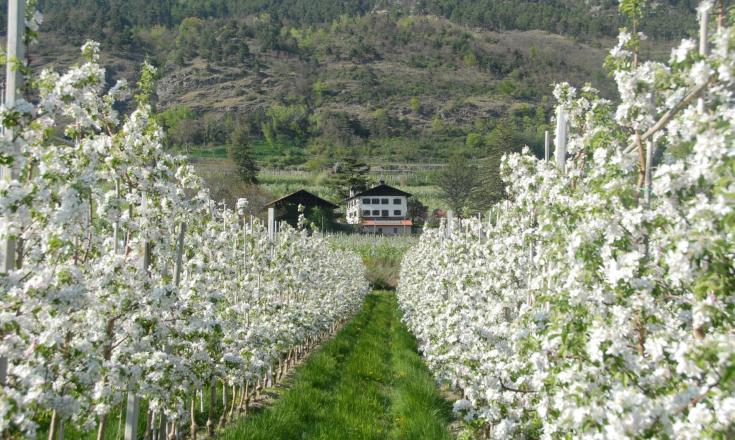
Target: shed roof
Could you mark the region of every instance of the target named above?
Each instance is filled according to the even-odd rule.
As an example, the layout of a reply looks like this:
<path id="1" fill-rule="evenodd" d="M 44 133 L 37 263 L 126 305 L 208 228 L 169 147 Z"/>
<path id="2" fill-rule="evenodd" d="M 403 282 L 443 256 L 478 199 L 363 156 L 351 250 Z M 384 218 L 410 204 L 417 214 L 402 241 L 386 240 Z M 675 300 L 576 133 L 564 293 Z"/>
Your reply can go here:
<path id="1" fill-rule="evenodd" d="M 330 209 L 338 209 L 337 205 L 319 197 L 303 189 L 270 202 L 263 207 L 267 208 L 285 204 L 291 204 L 302 205 L 306 207 L 311 207 L 315 206 Z"/>
<path id="2" fill-rule="evenodd" d="M 401 196 L 410 197 L 411 194 L 385 184 L 379 184 L 379 185 L 350 197 L 344 200 L 347 201 L 360 197 L 373 196 Z"/>

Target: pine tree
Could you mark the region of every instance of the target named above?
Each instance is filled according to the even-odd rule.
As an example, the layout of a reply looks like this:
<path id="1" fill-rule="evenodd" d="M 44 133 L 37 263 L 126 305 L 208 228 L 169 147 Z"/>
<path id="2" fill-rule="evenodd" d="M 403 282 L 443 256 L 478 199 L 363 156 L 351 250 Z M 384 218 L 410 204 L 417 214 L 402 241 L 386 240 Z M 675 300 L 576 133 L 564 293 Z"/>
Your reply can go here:
<path id="1" fill-rule="evenodd" d="M 352 156 L 347 156 L 340 160 L 335 166 L 335 172 L 329 180 L 329 184 L 341 198 L 345 198 L 349 196 L 351 190 L 360 191 L 366 190 L 368 186 L 368 174 L 371 167 L 357 158 Z"/>
<path id="2" fill-rule="evenodd" d="M 453 211 L 460 214 L 470 207 L 473 195 L 480 186 L 481 183 L 479 169 L 471 161 L 460 155 L 456 155 L 451 157 L 445 167 L 437 176 L 436 184 L 440 190 L 441 197 Z"/>
<path id="3" fill-rule="evenodd" d="M 260 170 L 251 155 L 248 138 L 248 131 L 243 127 L 237 127 L 231 134 L 228 145 L 228 153 L 231 159 L 236 165 L 238 173 L 243 182 L 254 185 L 258 184 L 257 174 Z"/>

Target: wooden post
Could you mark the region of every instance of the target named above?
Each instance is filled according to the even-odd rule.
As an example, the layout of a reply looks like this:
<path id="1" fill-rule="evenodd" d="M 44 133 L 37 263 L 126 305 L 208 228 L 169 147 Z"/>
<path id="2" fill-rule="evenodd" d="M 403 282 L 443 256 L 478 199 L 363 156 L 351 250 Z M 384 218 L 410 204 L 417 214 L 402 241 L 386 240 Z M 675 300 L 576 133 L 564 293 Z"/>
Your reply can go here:
<path id="1" fill-rule="evenodd" d="M 550 134 L 548 130 L 546 130 L 544 136 L 544 142 L 545 160 L 547 163 L 550 159 Z"/>
<path id="2" fill-rule="evenodd" d="M 557 116 L 555 144 L 556 148 L 555 153 L 557 166 L 562 174 L 566 173 L 567 136 L 567 130 L 568 118 L 566 113 L 561 106 L 558 106 L 556 112 Z"/>
<path id="3" fill-rule="evenodd" d="M 14 107 L 16 100 L 16 95 L 23 83 L 23 75 L 15 61 L 23 61 L 25 57 L 24 39 L 25 27 L 25 0 L 8 0 L 7 55 L 5 97 L 5 103 L 7 107 Z M 0 246 L 1 272 L 7 274 L 16 269 L 16 242 L 12 239 L 6 239 Z M 0 386 L 5 385 L 7 380 L 8 362 L 7 357 L 0 357 Z M 17 171 L 11 167 L 1 167 L 2 180 L 9 181 L 13 179 Z M 12 142 L 14 135 L 14 130 L 9 128 L 5 132 L 7 140 L 11 141 L 11 148 L 16 148 Z"/>

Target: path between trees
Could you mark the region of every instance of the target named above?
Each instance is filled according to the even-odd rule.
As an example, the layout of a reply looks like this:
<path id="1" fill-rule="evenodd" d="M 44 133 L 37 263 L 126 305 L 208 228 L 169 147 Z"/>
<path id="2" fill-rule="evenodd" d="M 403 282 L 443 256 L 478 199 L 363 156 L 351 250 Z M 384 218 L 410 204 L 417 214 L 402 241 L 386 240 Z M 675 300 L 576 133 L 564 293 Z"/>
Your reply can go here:
<path id="1" fill-rule="evenodd" d="M 272 404 L 231 425 L 218 436 L 221 440 L 250 439 L 322 439 L 326 440 L 349 439 L 414 439 L 419 440 L 450 439 L 449 425 L 452 420 L 451 405 L 438 391 L 429 372 L 417 353 L 415 340 L 401 323 L 395 295 L 388 292 L 376 292 L 368 296 L 362 311 L 333 338 L 309 356 L 288 381 L 285 387 L 279 389 Z"/>

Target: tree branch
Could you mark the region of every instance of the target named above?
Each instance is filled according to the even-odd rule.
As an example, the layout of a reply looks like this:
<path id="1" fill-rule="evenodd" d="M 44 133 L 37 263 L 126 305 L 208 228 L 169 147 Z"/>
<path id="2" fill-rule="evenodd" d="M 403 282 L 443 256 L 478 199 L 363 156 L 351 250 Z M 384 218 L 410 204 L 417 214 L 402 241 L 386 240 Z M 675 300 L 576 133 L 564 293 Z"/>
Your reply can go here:
<path id="1" fill-rule="evenodd" d="M 667 123 L 679 112 L 685 108 L 695 100 L 710 84 L 714 80 L 711 77 L 710 80 L 696 87 L 676 105 L 665 113 L 654 125 L 641 136 L 639 141 L 642 143 L 666 126 Z M 638 139 L 635 144 L 629 145 L 624 151 L 627 155 L 633 152 L 638 148 Z"/>

